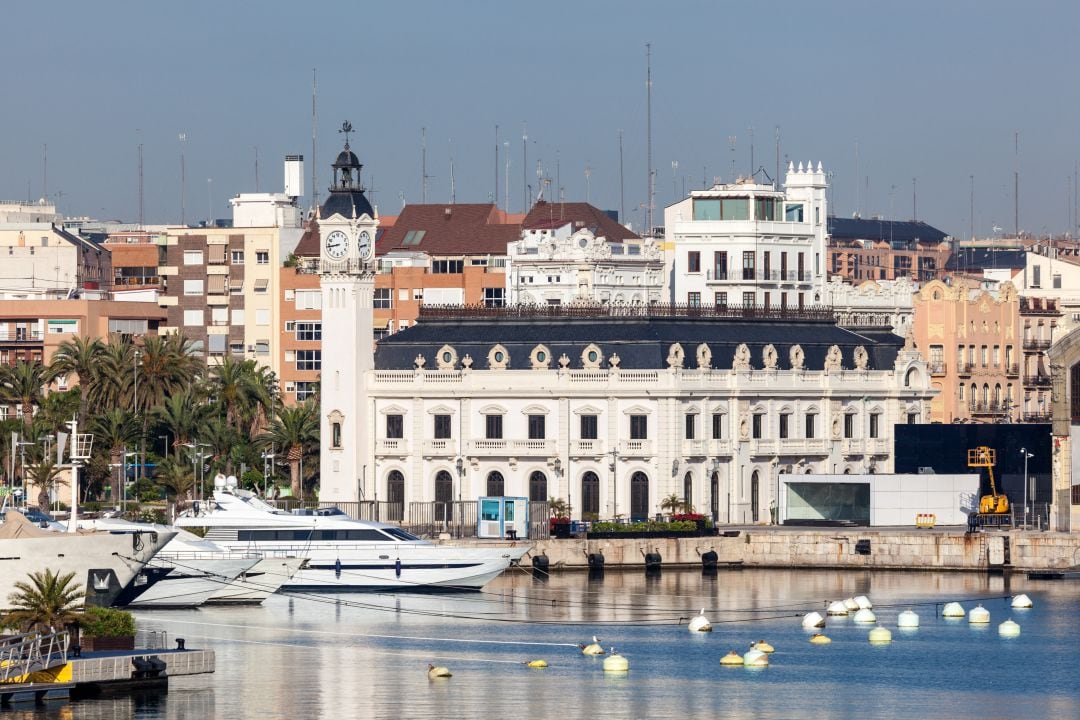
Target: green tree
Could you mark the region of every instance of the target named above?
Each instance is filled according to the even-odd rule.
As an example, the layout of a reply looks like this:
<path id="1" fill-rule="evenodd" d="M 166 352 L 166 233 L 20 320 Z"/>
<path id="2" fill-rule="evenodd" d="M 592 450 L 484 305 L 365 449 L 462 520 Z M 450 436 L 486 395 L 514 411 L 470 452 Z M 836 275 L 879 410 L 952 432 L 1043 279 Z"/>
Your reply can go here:
<path id="1" fill-rule="evenodd" d="M 44 388 L 53 380 L 49 369 L 38 361 L 28 362 L 20 360 L 13 366 L 0 366 L 0 403 L 21 406 L 25 434 L 29 434 L 35 409 L 40 406 L 45 394 Z"/>
<path id="2" fill-rule="evenodd" d="M 289 463 L 292 493 L 295 498 L 302 498 L 303 491 L 300 469 L 301 459 L 309 448 L 317 447 L 319 442 L 319 421 L 317 407 L 309 401 L 293 407 L 283 407 L 266 432 L 260 436 L 259 443 L 264 448 L 272 445 L 279 449 Z"/>
<path id="3" fill-rule="evenodd" d="M 179 457 L 179 448 L 186 444 L 190 444 L 206 420 L 207 410 L 205 406 L 198 403 L 193 391 L 184 390 L 168 395 L 163 402 L 152 409 L 154 417 L 162 429 L 166 431 L 171 439 L 174 457 Z"/>
<path id="4" fill-rule="evenodd" d="M 122 490 L 118 468 L 123 464 L 125 450 L 129 447 L 134 449 L 140 436 L 140 426 L 132 413 L 126 409 L 112 408 L 94 416 L 90 424 L 90 430 L 94 435 L 95 441 L 101 447 L 107 448 L 112 468 L 110 474 L 111 502 L 118 502 Z"/>
<path id="5" fill-rule="evenodd" d="M 677 513 L 678 511 L 684 507 L 684 501 L 676 494 L 672 494 L 662 499 L 660 506 L 662 510 L 666 510 L 671 514 Z"/>
<path id="6" fill-rule="evenodd" d="M 78 412 L 79 425 L 85 425 L 88 399 L 96 395 L 95 386 L 99 379 L 98 369 L 100 360 L 105 350 L 105 345 L 100 338 L 77 336 L 61 343 L 52 357 L 50 368 L 55 377 L 75 375 L 81 390 Z"/>
<path id="7" fill-rule="evenodd" d="M 61 477 L 61 469 L 52 458 L 45 458 L 39 462 L 28 466 L 26 470 L 26 480 L 38 489 L 38 506 L 46 513 L 49 509 L 51 492 L 60 486 L 68 484 Z"/>
<path id="8" fill-rule="evenodd" d="M 167 495 L 179 504 L 185 503 L 191 500 L 195 486 L 195 480 L 191 466 L 173 458 L 165 458 L 159 466 L 156 478 L 159 485 L 165 489 Z"/>
<path id="9" fill-rule="evenodd" d="M 55 574 L 49 568 L 45 570 L 31 573 L 28 581 L 19 581 L 14 584 L 16 591 L 9 595 L 8 603 L 13 610 L 7 617 L 20 624 L 24 631 L 58 629 L 77 620 L 76 609 L 82 604 L 85 594 L 83 588 L 74 581 L 75 573 Z"/>
<path id="10" fill-rule="evenodd" d="M 223 408 L 227 424 L 239 433 L 246 427 L 250 428 L 261 410 L 269 405 L 270 397 L 258 368 L 254 360 L 237 360 L 227 355 L 222 362 L 210 370 L 210 386 L 217 403 Z"/>

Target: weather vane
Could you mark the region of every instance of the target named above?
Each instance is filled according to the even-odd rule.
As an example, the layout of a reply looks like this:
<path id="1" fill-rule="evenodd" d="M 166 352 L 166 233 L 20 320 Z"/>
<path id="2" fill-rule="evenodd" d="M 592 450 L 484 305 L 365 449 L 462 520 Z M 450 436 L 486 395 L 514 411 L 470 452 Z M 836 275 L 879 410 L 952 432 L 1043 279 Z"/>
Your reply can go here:
<path id="1" fill-rule="evenodd" d="M 339 132 L 345 134 L 345 146 L 347 150 L 349 147 L 349 134 L 353 131 L 353 127 L 351 123 L 347 120 L 343 122 Z"/>

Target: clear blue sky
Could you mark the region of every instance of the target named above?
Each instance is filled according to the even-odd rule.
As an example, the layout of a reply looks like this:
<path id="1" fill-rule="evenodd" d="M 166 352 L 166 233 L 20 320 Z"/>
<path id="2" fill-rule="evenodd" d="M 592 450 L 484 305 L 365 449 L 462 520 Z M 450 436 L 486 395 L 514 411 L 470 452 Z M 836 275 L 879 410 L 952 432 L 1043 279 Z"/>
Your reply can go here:
<path id="1" fill-rule="evenodd" d="M 775 167 L 774 128 L 780 126 L 783 157 L 822 162 L 833 174 L 832 209 L 843 216 L 860 209 L 906 219 L 912 216 L 912 178 L 917 178 L 917 217 L 963 237 L 969 233 L 969 175 L 975 177 L 975 219 L 978 235 L 1013 225 L 1013 131 L 1020 131 L 1020 225 L 1031 232 L 1066 230 L 1071 210 L 1070 178 L 1079 157 L 1080 100 L 1075 76 L 1080 3 L 1031 1 L 799 2 L 425 2 L 66 2 L 15 3 L 6 8 L 0 55 L 7 70 L 0 124 L 0 198 L 40 197 L 43 185 L 42 145 L 48 144 L 48 189 L 66 214 L 137 219 L 137 144 L 144 143 L 146 221 L 177 222 L 180 214 L 179 132 L 186 132 L 188 221 L 206 217 L 210 191 L 215 217 L 227 217 L 226 198 L 254 189 L 254 147 L 259 147 L 261 190 L 280 190 L 282 155 L 301 152 L 310 163 L 311 68 L 319 69 L 319 185 L 329 184 L 329 163 L 342 142 L 335 130 L 346 117 L 358 130 L 353 142 L 385 215 L 420 199 L 420 132 L 427 127 L 429 202 L 449 201 L 452 153 L 458 202 L 487 201 L 494 191 L 494 125 L 511 145 L 510 210 L 522 206 L 522 123 L 528 122 L 528 178 L 535 188 L 537 158 L 554 181 L 557 167 L 567 200 L 585 199 L 585 165 L 591 166 L 590 200 L 605 208 L 619 209 L 618 129 L 624 130 L 625 208 L 638 225 L 646 195 L 645 122 L 645 42 L 653 46 L 653 146 L 658 214 L 676 191 L 699 187 L 703 176 L 730 178 L 733 152 L 740 174 L 750 169 L 750 128 L 754 127 L 756 164 Z"/>

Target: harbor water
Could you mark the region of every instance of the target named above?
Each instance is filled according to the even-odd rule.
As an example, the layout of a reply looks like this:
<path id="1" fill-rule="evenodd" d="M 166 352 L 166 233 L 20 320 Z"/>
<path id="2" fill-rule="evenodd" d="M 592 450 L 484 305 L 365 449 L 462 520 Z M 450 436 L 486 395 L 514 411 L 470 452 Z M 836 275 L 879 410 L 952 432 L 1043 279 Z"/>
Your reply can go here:
<path id="1" fill-rule="evenodd" d="M 643 573 L 610 572 L 600 581 L 581 573 L 562 573 L 541 581 L 516 568 L 478 593 L 458 595 L 274 595 L 261 606 L 136 613 L 140 627 L 217 651 L 216 674 L 173 679 L 167 693 L 87 699 L 63 707 L 8 711 L 3 717 L 138 718 L 637 718 L 1080 718 L 1079 644 L 1080 583 L 965 573 L 751 570 L 722 570 L 713 577 L 682 569 L 647 578 Z M 827 601 L 868 595 L 880 624 L 893 632 L 891 645 L 870 645 L 867 626 L 831 616 L 823 632 L 834 640 L 828 645 L 811 644 L 799 618 L 807 611 L 824 611 Z M 743 654 L 753 641 L 764 639 L 775 647 L 768 668 L 721 667 L 719 660 L 732 649 Z M 629 660 L 628 674 L 604 674 L 602 657 L 583 657 L 576 644 L 591 642 L 593 634 Z M 941 606 L 959 600 L 967 610 L 981 603 L 992 615 L 988 626 L 940 617 Z M 685 623 L 703 607 L 714 626 L 712 633 L 689 633 Z M 920 626 L 913 630 L 897 628 L 897 616 L 908 608 L 919 614 Z M 1007 596 L 1023 592 L 1035 600 L 1032 610 L 1010 609 Z M 1010 617 L 1022 626 L 1019 637 L 1001 638 L 997 625 Z M 428 679 L 428 663 L 449 668 L 451 679 Z M 549 667 L 535 670 L 523 663 L 544 658 Z"/>

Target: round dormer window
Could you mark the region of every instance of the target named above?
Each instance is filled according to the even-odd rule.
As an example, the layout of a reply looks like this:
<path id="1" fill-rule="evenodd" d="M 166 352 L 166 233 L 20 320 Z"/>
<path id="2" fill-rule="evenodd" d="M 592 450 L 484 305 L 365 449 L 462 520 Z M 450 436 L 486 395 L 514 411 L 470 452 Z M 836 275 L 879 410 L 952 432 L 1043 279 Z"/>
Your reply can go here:
<path id="1" fill-rule="evenodd" d="M 494 354 L 494 359 L 498 362 L 503 362 L 505 357 L 503 352 L 499 351 Z"/>
<path id="2" fill-rule="evenodd" d="M 453 357 L 452 352 L 446 351 L 442 355 L 442 359 L 444 363 L 451 364 L 453 361 Z"/>
<path id="3" fill-rule="evenodd" d="M 588 247 L 588 239 L 586 238 L 582 238 L 580 239 L 579 240 L 579 247 L 584 248 Z"/>
<path id="4" fill-rule="evenodd" d="M 536 355 L 536 359 L 538 362 L 543 363 L 547 361 L 547 356 L 545 352 L 539 351 Z"/>
<path id="5" fill-rule="evenodd" d="M 596 362 L 598 359 L 598 353 L 594 350 L 588 353 L 587 357 L 590 362 Z"/>

